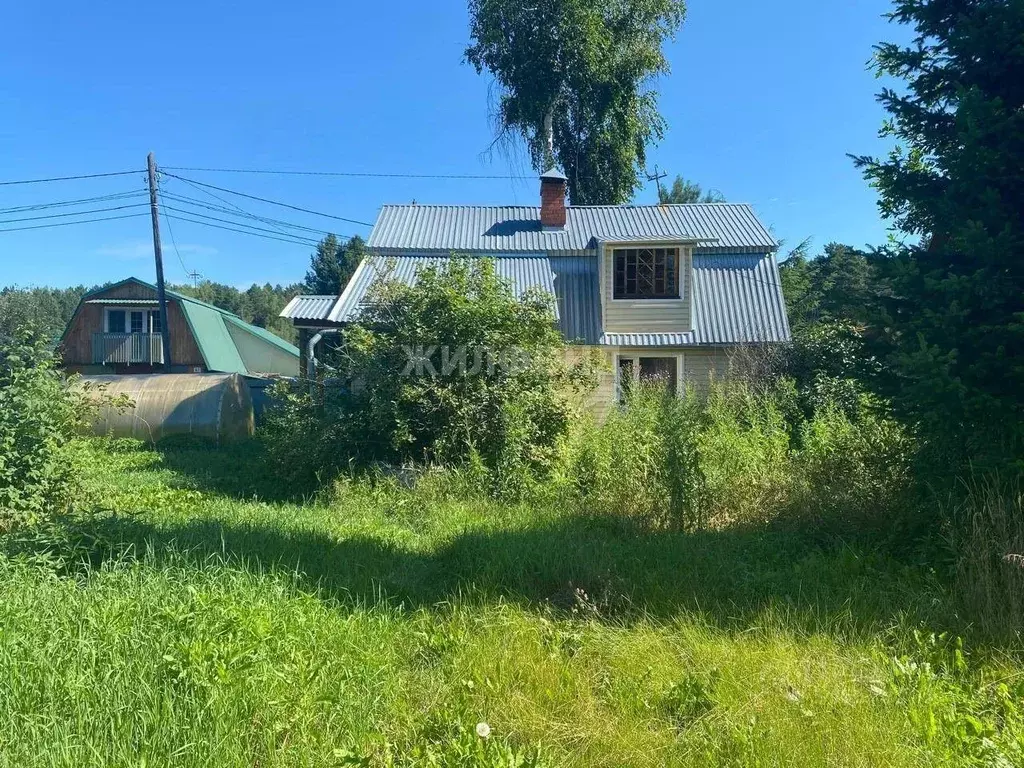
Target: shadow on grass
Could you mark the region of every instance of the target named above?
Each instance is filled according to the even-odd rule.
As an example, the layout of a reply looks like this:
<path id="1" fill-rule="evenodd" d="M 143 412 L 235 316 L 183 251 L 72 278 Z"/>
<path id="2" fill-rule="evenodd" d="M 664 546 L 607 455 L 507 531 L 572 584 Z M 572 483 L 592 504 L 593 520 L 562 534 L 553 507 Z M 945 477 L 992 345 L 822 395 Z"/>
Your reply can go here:
<path id="1" fill-rule="evenodd" d="M 60 556 L 72 568 L 84 563 L 97 568 L 110 559 L 147 555 L 162 563 L 203 565 L 223 561 L 256 572 L 281 572 L 299 580 L 300 587 L 331 603 L 366 604 L 383 600 L 412 607 L 429 607 L 453 599 L 484 604 L 501 600 L 581 614 L 601 620 L 625 624 L 647 617 L 668 621 L 687 612 L 723 629 L 744 631 L 775 621 L 794 631 L 846 635 L 883 631 L 901 620 L 943 623 L 938 587 L 922 571 L 899 564 L 883 556 L 849 547 L 822 547 L 800 533 L 740 529 L 694 534 L 648 530 L 619 518 L 572 517 L 520 530 L 480 530 L 463 533 L 441 548 L 428 552 L 403 549 L 372 537 L 334 538 L 312 531 L 226 524 L 205 519 L 171 527 L 155 526 L 137 518 L 116 516 L 71 526 Z"/>
<path id="2" fill-rule="evenodd" d="M 311 491 L 280 482 L 272 470 L 265 446 L 261 441 L 256 439 L 218 448 L 209 442 L 189 436 L 178 436 L 159 441 L 154 447 L 164 465 L 199 490 L 236 499 L 246 500 L 256 498 L 270 502 L 298 502 L 311 495 Z"/>

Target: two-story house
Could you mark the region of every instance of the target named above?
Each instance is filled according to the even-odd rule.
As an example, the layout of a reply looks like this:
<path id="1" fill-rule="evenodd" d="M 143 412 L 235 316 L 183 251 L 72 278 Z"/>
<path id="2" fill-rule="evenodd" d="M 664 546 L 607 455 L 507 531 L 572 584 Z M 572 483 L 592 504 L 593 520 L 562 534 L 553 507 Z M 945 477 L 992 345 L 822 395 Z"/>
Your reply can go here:
<path id="1" fill-rule="evenodd" d="M 620 396 L 623 380 L 658 375 L 677 388 L 686 379 L 698 382 L 727 374 L 732 352 L 744 345 L 787 342 L 790 335 L 775 256 L 777 243 L 747 204 L 718 203 L 673 205 L 566 206 L 566 177 L 555 170 L 541 176 L 541 207 L 495 206 L 384 205 L 367 243 L 372 255 L 361 264 L 341 296 L 301 296 L 292 301 L 282 314 L 304 330 L 341 327 L 355 319 L 372 284 L 383 274 L 385 262 L 394 265 L 390 277 L 412 282 L 421 267 L 455 253 L 491 257 L 518 293 L 535 287 L 555 295 L 558 326 L 568 342 L 602 350 L 611 371 L 594 396 L 597 407 L 606 407 Z"/>

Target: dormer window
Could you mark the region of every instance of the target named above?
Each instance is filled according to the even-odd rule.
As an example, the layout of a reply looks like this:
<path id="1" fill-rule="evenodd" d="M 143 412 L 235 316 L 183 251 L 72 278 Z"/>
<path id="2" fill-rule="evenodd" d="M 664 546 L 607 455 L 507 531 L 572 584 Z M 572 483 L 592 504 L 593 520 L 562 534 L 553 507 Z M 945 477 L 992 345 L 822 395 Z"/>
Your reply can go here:
<path id="1" fill-rule="evenodd" d="M 679 281 L 679 248 L 618 248 L 613 251 L 614 261 L 614 299 L 676 299 L 680 298 Z"/>

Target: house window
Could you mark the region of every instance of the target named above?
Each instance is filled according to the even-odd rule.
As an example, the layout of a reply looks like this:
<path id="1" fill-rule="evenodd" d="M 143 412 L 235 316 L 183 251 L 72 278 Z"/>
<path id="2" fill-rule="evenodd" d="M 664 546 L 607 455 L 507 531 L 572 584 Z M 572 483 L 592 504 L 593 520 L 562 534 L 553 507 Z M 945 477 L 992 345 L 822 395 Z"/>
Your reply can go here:
<path id="1" fill-rule="evenodd" d="M 639 357 L 639 377 L 641 381 L 665 385 L 670 392 L 676 392 L 678 388 L 677 369 L 677 361 L 675 357 Z"/>
<path id="2" fill-rule="evenodd" d="M 148 313 L 148 318 L 149 322 L 148 327 L 150 332 L 154 334 L 158 334 L 162 333 L 162 329 L 161 316 L 159 310 L 150 310 Z"/>
<path id="3" fill-rule="evenodd" d="M 127 314 L 125 310 L 115 309 L 111 309 L 107 311 L 107 333 L 125 333 L 127 325 Z"/>
<path id="4" fill-rule="evenodd" d="M 145 314 L 141 311 L 130 311 L 130 332 L 133 334 L 142 334 L 145 330 Z"/>
<path id="5" fill-rule="evenodd" d="M 620 401 L 627 400 L 631 388 L 639 382 L 656 385 L 662 384 L 668 392 L 675 393 L 679 391 L 679 356 L 650 357 L 646 356 L 619 356 L 617 363 L 618 385 L 618 396 Z"/>
<path id="6" fill-rule="evenodd" d="M 679 298 L 678 263 L 679 252 L 677 248 L 624 248 L 614 250 L 614 299 L 650 299 Z"/>

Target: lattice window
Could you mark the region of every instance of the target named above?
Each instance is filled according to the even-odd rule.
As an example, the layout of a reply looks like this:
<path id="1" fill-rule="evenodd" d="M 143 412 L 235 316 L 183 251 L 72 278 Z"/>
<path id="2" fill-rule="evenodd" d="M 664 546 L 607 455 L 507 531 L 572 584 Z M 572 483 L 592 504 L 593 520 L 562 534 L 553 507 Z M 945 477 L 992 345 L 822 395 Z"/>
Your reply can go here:
<path id="1" fill-rule="evenodd" d="M 614 299 L 640 299 L 679 298 L 678 267 L 678 248 L 629 248 L 614 250 Z"/>

